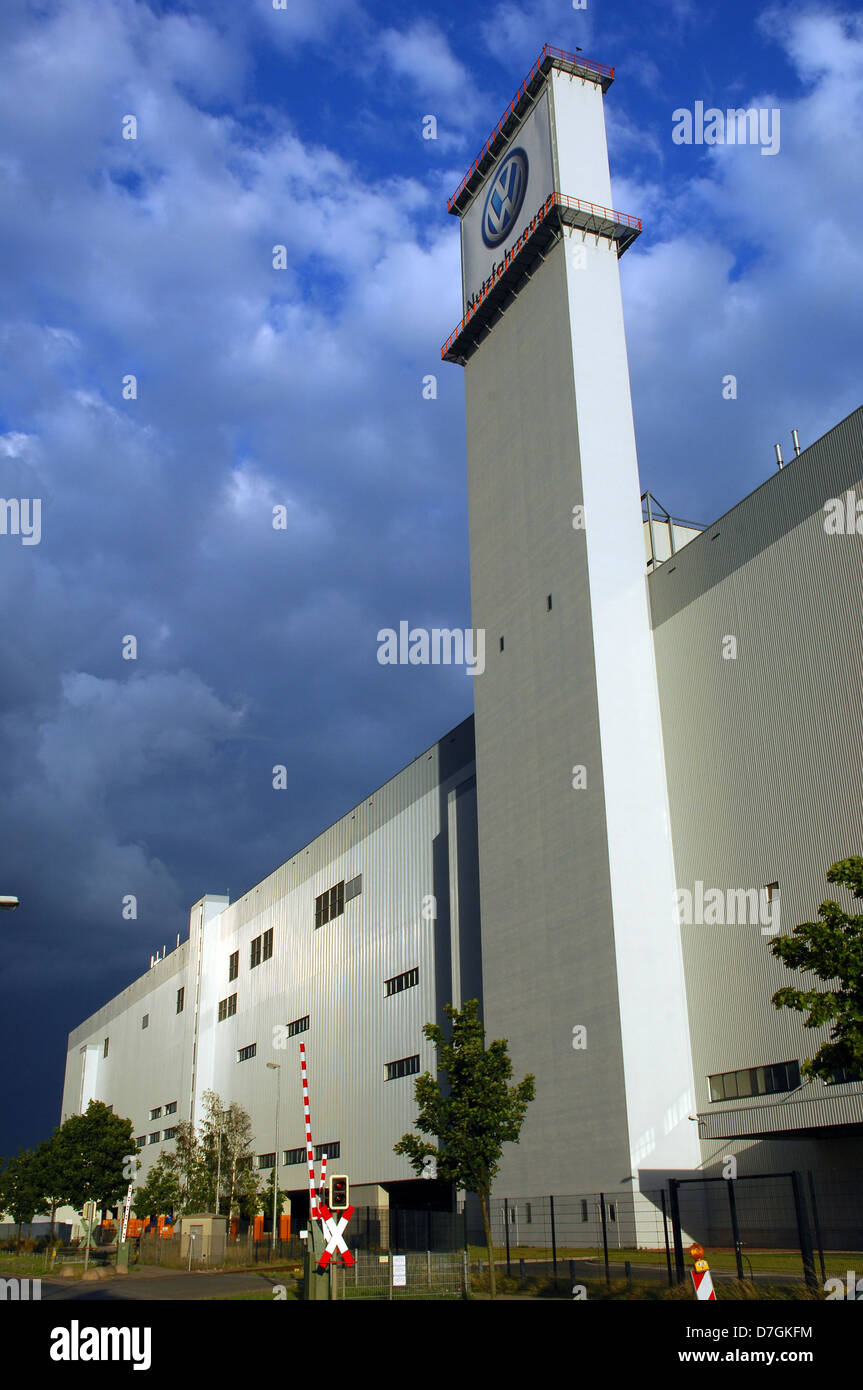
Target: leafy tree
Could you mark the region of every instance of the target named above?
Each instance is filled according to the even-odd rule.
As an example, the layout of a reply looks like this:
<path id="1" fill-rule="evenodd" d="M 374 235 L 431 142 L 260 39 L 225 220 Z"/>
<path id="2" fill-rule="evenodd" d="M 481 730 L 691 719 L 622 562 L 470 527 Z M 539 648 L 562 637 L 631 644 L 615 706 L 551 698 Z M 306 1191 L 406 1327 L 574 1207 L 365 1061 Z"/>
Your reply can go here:
<path id="1" fill-rule="evenodd" d="M 233 1101 L 225 1108 L 216 1092 L 206 1091 L 203 1096 L 204 1108 L 201 1142 L 211 1180 L 210 1192 L 215 1194 L 217 1168 L 220 1174 L 219 1210 L 223 1210 L 221 1200 L 223 1192 L 227 1199 L 227 1214 L 231 1219 L 243 1200 L 248 1201 L 251 1191 L 247 1174 L 252 1155 L 253 1135 L 251 1119 L 247 1111 Z M 257 1191 L 257 1182 L 253 1175 L 255 1194 Z"/>
<path id="2" fill-rule="evenodd" d="M 38 1144 L 34 1154 L 34 1158 L 40 1193 L 39 1207 L 50 1212 L 49 1242 L 53 1242 L 54 1238 L 57 1208 L 65 1203 L 66 1198 L 62 1156 L 60 1149 L 59 1128 L 55 1127 L 51 1139 L 42 1141 Z"/>
<path id="3" fill-rule="evenodd" d="M 506 1040 L 495 1040 L 486 1049 L 477 1000 L 469 1000 L 460 1011 L 448 1004 L 443 1009 L 452 1026 L 448 1042 L 440 1026 L 429 1023 L 423 1027 L 424 1036 L 437 1047 L 439 1074 L 446 1076 L 446 1092 L 428 1071 L 416 1079 L 415 1096 L 420 1112 L 415 1123 L 421 1133 L 437 1137 L 437 1145 L 408 1133 L 393 1147 L 395 1152 L 408 1158 L 417 1175 L 422 1173 L 430 1156 L 436 1160 L 437 1176 L 479 1196 L 489 1261 L 490 1293 L 495 1296 L 495 1264 L 488 1202 L 505 1142 L 518 1142 L 527 1107 L 535 1096 L 535 1078 L 529 1074 L 515 1086 L 508 1085 L 513 1071 Z"/>
<path id="4" fill-rule="evenodd" d="M 91 1100 L 85 1113 L 69 1116 L 58 1132 L 54 1141 L 62 1196 L 77 1210 L 81 1211 L 87 1202 L 92 1200 L 101 1208 L 115 1205 L 128 1189 L 127 1158 L 137 1152 L 132 1121 L 116 1115 L 102 1102 Z"/>
<path id="5" fill-rule="evenodd" d="M 150 1169 L 144 1182 L 136 1188 L 133 1198 L 134 1209 L 137 1217 L 144 1218 L 165 1214 L 173 1214 L 182 1208 L 181 1183 L 176 1153 L 163 1152 Z"/>
<path id="6" fill-rule="evenodd" d="M 824 1043 L 812 1058 L 803 1061 L 803 1075 L 831 1080 L 836 1068 L 848 1068 L 852 1073 L 863 1074 L 863 914 L 848 915 L 836 901 L 826 900 L 818 909 L 819 922 L 806 922 L 795 927 L 792 935 L 776 937 L 770 943 L 771 952 L 790 969 L 810 972 L 824 982 L 836 982 L 836 987 L 825 990 L 784 987 L 773 994 L 772 1001 L 777 1009 L 785 1007 L 807 1015 L 803 1026 L 816 1029 L 832 1022 L 831 1041 Z M 826 875 L 828 881 L 846 887 L 857 900 L 863 898 L 863 858 L 851 857 L 831 865 Z"/>
<path id="7" fill-rule="evenodd" d="M 33 1152 L 19 1148 L 18 1155 L 9 1159 L 3 1177 L 3 1189 L 5 1206 L 18 1226 L 17 1243 L 21 1243 L 21 1232 L 23 1224 L 30 1224 L 41 1203 L 41 1195 L 37 1165 Z"/>

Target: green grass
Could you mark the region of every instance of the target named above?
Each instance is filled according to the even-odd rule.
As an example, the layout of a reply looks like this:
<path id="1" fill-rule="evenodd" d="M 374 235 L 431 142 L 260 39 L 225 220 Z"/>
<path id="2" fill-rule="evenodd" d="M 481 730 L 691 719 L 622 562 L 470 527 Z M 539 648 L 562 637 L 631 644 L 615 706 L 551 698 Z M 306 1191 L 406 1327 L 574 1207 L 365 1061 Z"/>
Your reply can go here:
<path id="1" fill-rule="evenodd" d="M 760 1249 L 744 1247 L 744 1270 L 748 1273 L 748 1260 L 754 1273 L 767 1272 L 799 1274 L 802 1279 L 802 1260 L 798 1251 Z M 621 1264 L 627 1260 L 634 1264 L 666 1267 L 666 1250 L 632 1249 L 609 1247 L 609 1264 Z M 863 1253 L 850 1251 L 825 1251 L 826 1277 L 843 1276 L 849 1270 L 863 1267 Z M 601 1247 L 558 1247 L 557 1262 L 572 1260 L 604 1260 Z M 518 1259 L 552 1261 L 551 1248 L 529 1246 L 510 1246 L 510 1263 L 517 1266 Z M 711 1269 L 732 1272 L 736 1270 L 735 1251 L 728 1249 L 707 1249 L 706 1256 Z M 472 1261 L 487 1259 L 485 1246 L 469 1246 L 469 1256 Z M 505 1246 L 495 1246 L 496 1263 L 504 1263 L 506 1258 Z M 685 1250 L 687 1271 L 691 1266 L 691 1259 Z M 815 1265 L 820 1278 L 820 1267 L 816 1252 Z M 673 1249 L 670 1257 L 674 1263 Z"/>

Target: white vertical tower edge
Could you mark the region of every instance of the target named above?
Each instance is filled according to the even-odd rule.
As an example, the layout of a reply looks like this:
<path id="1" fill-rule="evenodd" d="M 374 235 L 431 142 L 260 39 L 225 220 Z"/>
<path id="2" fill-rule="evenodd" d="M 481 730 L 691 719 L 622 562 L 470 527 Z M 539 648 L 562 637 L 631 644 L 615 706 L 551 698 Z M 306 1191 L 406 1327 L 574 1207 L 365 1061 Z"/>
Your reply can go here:
<path id="1" fill-rule="evenodd" d="M 616 243 L 566 227 L 566 272 L 591 605 L 628 1126 L 634 1178 L 640 1165 L 655 1169 L 695 1167 L 701 1159 L 697 1131 L 688 1120 L 694 1092 L 680 934 L 674 911 L 675 880 L 655 662 L 647 600 L 639 482 Z M 612 206 L 601 88 L 555 70 L 553 76 L 555 163 L 562 179 L 579 178 L 579 186 L 562 184 L 561 192 L 606 206 Z"/>

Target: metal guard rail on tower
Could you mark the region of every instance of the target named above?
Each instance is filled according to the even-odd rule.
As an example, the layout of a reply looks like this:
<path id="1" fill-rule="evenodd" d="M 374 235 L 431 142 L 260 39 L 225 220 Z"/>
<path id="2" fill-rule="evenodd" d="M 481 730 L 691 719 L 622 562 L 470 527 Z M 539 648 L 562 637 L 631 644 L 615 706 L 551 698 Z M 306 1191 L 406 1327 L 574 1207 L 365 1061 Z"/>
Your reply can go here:
<path id="1" fill-rule="evenodd" d="M 550 215 L 557 212 L 562 221 L 596 235 L 605 236 L 617 241 L 620 255 L 642 231 L 641 219 L 554 191 L 550 195 L 501 262 L 497 263 L 488 279 L 459 324 L 441 348 L 441 359 L 457 361 L 458 355 L 452 353 L 453 346 L 493 297 L 498 297 L 503 283 L 507 278 L 511 279 L 514 266 Z"/>
<path id="2" fill-rule="evenodd" d="M 614 79 L 615 69 L 599 63 L 545 44 L 539 57 L 464 177 L 454 195 L 448 199 L 448 211 L 455 214 L 460 211 L 457 205 L 468 185 L 482 171 L 481 166 L 492 162 L 508 135 L 510 125 L 517 124 L 518 113 L 528 104 L 532 105 L 532 89 L 540 85 L 538 81 L 552 66 L 557 66 L 593 81 L 599 81 L 605 91 Z"/>

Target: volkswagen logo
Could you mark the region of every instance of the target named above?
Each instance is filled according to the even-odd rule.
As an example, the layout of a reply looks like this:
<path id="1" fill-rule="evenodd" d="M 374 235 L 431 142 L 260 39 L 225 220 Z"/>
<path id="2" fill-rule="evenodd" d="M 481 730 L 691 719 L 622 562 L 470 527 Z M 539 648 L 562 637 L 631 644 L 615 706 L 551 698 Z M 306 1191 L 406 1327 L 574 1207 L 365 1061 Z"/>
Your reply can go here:
<path id="1" fill-rule="evenodd" d="M 482 240 L 489 249 L 499 246 L 508 236 L 518 215 L 525 197 L 528 179 L 528 158 L 523 148 L 515 148 L 505 159 L 495 175 L 487 193 L 482 216 Z"/>

